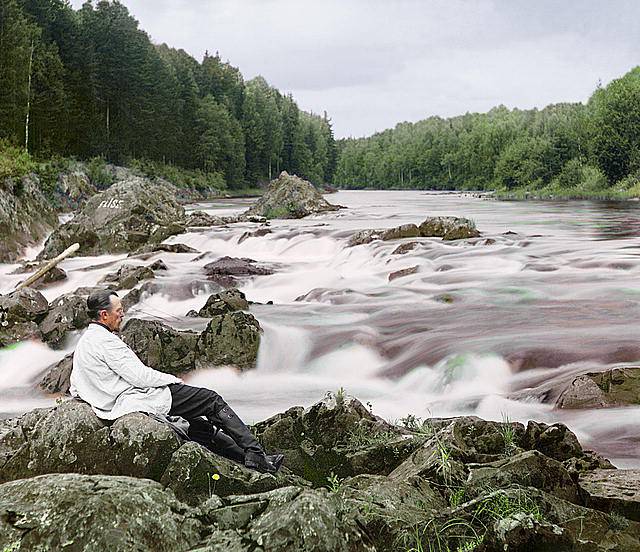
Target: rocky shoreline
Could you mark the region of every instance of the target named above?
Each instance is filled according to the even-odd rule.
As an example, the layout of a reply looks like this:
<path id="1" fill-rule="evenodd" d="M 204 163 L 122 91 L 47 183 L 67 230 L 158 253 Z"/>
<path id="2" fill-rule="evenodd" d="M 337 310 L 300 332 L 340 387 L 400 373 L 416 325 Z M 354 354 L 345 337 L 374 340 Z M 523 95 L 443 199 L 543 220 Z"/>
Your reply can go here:
<path id="1" fill-rule="evenodd" d="M 19 417 L 0 421 L 0 551 L 49 551 L 142 550 L 207 552 L 332 551 L 583 551 L 640 551 L 640 470 L 618 470 L 606 459 L 582 448 L 575 435 L 563 424 L 493 422 L 474 417 L 420 419 L 410 416 L 391 424 L 341 389 L 307 408 L 295 406 L 255 425 L 253 429 L 268 451 L 286 454 L 285 466 L 277 476 L 255 473 L 192 442 L 182 442 L 169 426 L 143 414 L 131 414 L 108 424 L 98 419 L 86 403 L 60 397 L 57 407 L 32 410 Z M 175 374 L 222 365 L 248 371 L 255 366 L 262 330 L 245 296 L 236 288 L 244 279 L 271 275 L 275 269 L 245 258 L 210 258 L 190 246 L 162 241 L 192 228 L 222 227 L 237 222 L 256 224 L 240 240 L 270 234 L 269 217 L 296 217 L 336 210 L 309 184 L 284 172 L 255 206 L 238 217 L 215 217 L 203 212 L 185 213 L 170 185 L 125 174 L 107 190 L 83 196 L 74 192 L 79 212 L 50 235 L 39 258 L 49 258 L 77 241 L 83 255 L 129 253 L 128 260 L 92 287 L 77 289 L 48 302 L 39 290 L 27 287 L 0 297 L 0 348 L 34 338 L 54 349 L 63 348 L 69 336 L 87 326 L 86 298 L 95 288 L 119 290 L 128 309 L 154 290 L 154 280 L 169 268 L 158 256 L 164 252 L 189 255 L 190 262 L 206 260 L 201 275 L 218 288 L 200 309 L 183 315 L 201 319 L 200 331 L 176 329 L 160 321 L 130 318 L 121 335 L 147 365 Z M 640 367 L 622 366 L 604 372 L 583 374 L 548 395 L 557 408 L 591 408 L 637 404 Z M 350 236 L 350 246 L 390 240 L 437 237 L 449 242 L 491 244 L 468 219 L 429 216 L 424 222 L 383 230 L 363 230 Z M 63 394 L 68 390 L 72 355 L 68 355 L 43 373 L 38 387 L 46 393 Z M 44 236 L 39 225 L 27 241 L 22 238 L 9 247 L 13 259 L 22 247 Z M 398 256 L 412 251 L 420 242 L 404 240 L 392 253 Z M 416 266 L 389 274 L 389 281 L 415 273 Z M 44 286 L 67 276 L 60 270 Z M 85 190 L 73 180 L 66 189 Z"/>
<path id="2" fill-rule="evenodd" d="M 106 425 L 83 403 L 71 399 L 49 409 L 38 409 L 0 424 L 0 547 L 32 551 L 57 550 L 258 551 L 312 550 L 328 551 L 457 550 L 499 551 L 508 550 L 605 550 L 632 551 L 640 548 L 640 470 L 617 470 L 605 459 L 581 447 L 574 434 L 561 424 L 492 422 L 473 417 L 420 420 L 410 416 L 393 425 L 383 420 L 341 389 L 308 408 L 295 407 L 255 425 L 253 429 L 268 450 L 286 453 L 285 466 L 277 476 L 253 472 L 192 442 L 181 442 L 169 427 L 143 414 L 131 414 Z"/>

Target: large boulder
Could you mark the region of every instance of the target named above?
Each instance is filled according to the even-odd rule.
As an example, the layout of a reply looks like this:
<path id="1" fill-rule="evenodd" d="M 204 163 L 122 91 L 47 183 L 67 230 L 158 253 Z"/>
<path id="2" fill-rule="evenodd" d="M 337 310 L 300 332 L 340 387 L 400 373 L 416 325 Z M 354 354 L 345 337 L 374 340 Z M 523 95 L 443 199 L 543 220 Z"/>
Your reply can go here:
<path id="1" fill-rule="evenodd" d="M 588 373 L 576 377 L 562 393 L 559 397 L 556 404 L 557 408 L 568 408 L 566 409 L 624 406 L 640 404 L 640 367 L 623 367 L 610 369 L 602 372 Z"/>
<path id="2" fill-rule="evenodd" d="M 28 287 L 0 296 L 0 348 L 25 339 L 40 337 L 38 325 L 47 314 L 49 307 L 48 302 L 40 292 Z"/>
<path id="3" fill-rule="evenodd" d="M 47 199 L 42 192 L 37 176 L 31 174 L 20 179 L 16 178 L 0 179 L 0 262 L 12 262 L 21 256 L 27 246 L 33 246 L 46 237 L 47 233 L 56 226 L 58 221 L 56 213 Z"/>
<path id="4" fill-rule="evenodd" d="M 361 474 L 389 474 L 418 444 L 417 440 L 374 415 L 356 399 L 341 393 L 329 394 L 321 401 L 308 408 L 294 407 L 254 426 L 257 435 L 268 451 L 279 451 L 285 454 L 285 465 L 295 473 L 317 485 L 326 485 L 330 476 L 345 477 Z"/>
<path id="5" fill-rule="evenodd" d="M 93 196 L 73 219 L 61 226 L 49 237 L 39 258 L 49 258 L 55 256 L 74 243 L 80 243 L 79 254 L 89 255 L 128 252 L 148 243 L 159 243 L 168 237 L 184 230 L 184 210 L 176 201 L 173 186 L 158 180 L 152 181 L 138 177 L 133 177 L 115 184 L 105 191 Z"/>
<path id="6" fill-rule="evenodd" d="M 247 216 L 260 216 L 270 219 L 302 218 L 308 215 L 338 210 L 340 206 L 333 205 L 326 201 L 318 190 L 309 182 L 283 171 L 277 179 L 271 181 L 263 196 L 249 209 L 243 214 Z"/>
<path id="7" fill-rule="evenodd" d="M 475 223 L 469 219 L 450 216 L 446 217 L 429 217 L 422 222 L 419 227 L 420 236 L 425 237 L 440 237 L 444 240 L 454 240 L 479 237 L 480 233 L 476 228 Z"/>
<path id="8" fill-rule="evenodd" d="M 255 368 L 262 330 L 257 320 L 252 314 L 239 311 L 234 311 L 212 317 L 204 331 L 199 336 L 196 347 L 196 367 L 219 366 L 233 366 L 243 369 Z"/>
<path id="9" fill-rule="evenodd" d="M 159 552 L 176 552 L 189 550 L 199 541 L 203 527 L 192 511 L 156 482 L 138 478 L 71 474 L 55 474 L 8 482 L 0 486 L 0 549 L 5 550 L 28 550 L 32 552 L 46 552 L 56 550 L 128 552 L 132 550 L 153 550 Z"/>
<path id="10" fill-rule="evenodd" d="M 0 481 L 7 481 L 49 473 L 70 473 L 124 475 L 160 480 L 174 453 L 180 446 L 179 439 L 170 427 L 140 413 L 130 414 L 120 418 L 110 426 L 98 419 L 88 404 L 71 399 L 54 408 L 42 411 L 33 424 L 28 414 L 13 424 L 22 431 L 23 442 L 17 441 L 12 433 L 0 437 L 0 448 L 14 446 L 13 450 L 5 450 L 6 461 L 0 470 Z"/>
<path id="11" fill-rule="evenodd" d="M 159 321 L 137 319 L 133 318 L 126 323 L 121 332 L 121 338 L 137 355 L 143 363 L 155 369 L 176 375 L 184 373 L 194 369 L 195 363 L 196 346 L 198 342 L 199 334 L 189 331 L 178 331 Z"/>

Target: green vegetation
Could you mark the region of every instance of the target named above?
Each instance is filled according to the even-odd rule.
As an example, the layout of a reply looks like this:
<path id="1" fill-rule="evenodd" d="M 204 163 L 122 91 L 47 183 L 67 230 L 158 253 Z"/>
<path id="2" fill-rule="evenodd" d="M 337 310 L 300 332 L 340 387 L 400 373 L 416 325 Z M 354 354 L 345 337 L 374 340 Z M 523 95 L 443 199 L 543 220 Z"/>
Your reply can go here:
<path id="1" fill-rule="evenodd" d="M 551 105 L 541 110 L 511 110 L 501 105 L 484 114 L 471 114 L 445 119 L 434 117 L 414 123 L 405 123 L 367 138 L 341 140 L 338 145 L 340 153 L 334 183 L 347 188 L 497 190 L 498 197 L 519 199 L 530 198 L 619 198 L 639 197 L 640 191 L 640 66 L 603 88 L 599 87 L 586 104 L 563 104 Z"/>
<path id="2" fill-rule="evenodd" d="M 84 160 L 99 158 L 123 166 L 134 158 L 143 169 L 194 188 L 241 189 L 275 177 L 283 169 L 319 184 L 331 181 L 336 163 L 336 148 L 329 117 L 301 112 L 291 95 L 284 95 L 260 77 L 245 82 L 238 68 L 207 52 L 200 63 L 182 50 L 154 44 L 121 2 L 112 1 L 87 2 L 77 11 L 65 0 L 0 0 L 0 138 L 0 151 L 12 146 L 27 151 L 39 160 L 59 156 Z M 1 163 L 0 176 L 9 173 L 21 177 L 29 162 L 12 154 L 13 164 Z"/>
<path id="3" fill-rule="evenodd" d="M 337 475 L 332 472 L 327 478 L 328 483 L 327 487 L 332 493 L 336 494 L 340 492 L 342 485 L 343 478 L 339 478 Z"/>
<path id="4" fill-rule="evenodd" d="M 505 449 L 505 454 L 509 455 L 517 448 L 516 437 L 515 429 L 507 413 L 502 413 L 503 424 L 500 427 L 500 433 L 504 441 Z"/>

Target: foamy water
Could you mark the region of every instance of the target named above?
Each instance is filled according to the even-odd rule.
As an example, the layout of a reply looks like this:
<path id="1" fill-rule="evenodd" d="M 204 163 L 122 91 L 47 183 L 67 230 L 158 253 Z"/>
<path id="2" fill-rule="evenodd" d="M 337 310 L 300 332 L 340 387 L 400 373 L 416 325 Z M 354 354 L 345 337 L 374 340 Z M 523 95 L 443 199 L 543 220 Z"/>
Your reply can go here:
<path id="1" fill-rule="evenodd" d="M 250 308 L 265 329 L 256 370 L 240 373 L 230 369 L 206 369 L 188 376 L 186 382 L 216 389 L 249 421 L 257 421 L 295 405 L 310 405 L 329 391 L 341 388 L 372 405 L 374 412 L 394 421 L 411 413 L 420 417 L 474 414 L 487 419 L 562 421 L 574 430 L 584 444 L 610 456 L 619 466 L 640 466 L 640 407 L 577 411 L 554 410 L 552 398 L 578 374 L 638 360 L 640 349 L 638 323 L 640 252 L 640 209 L 632 204 L 497 202 L 462 196 L 414 192 L 340 192 L 327 198 L 350 209 L 297 221 L 272 221 L 272 233 L 238 242 L 243 233 L 257 228 L 250 223 L 190 232 L 170 238 L 167 242 L 187 244 L 209 255 L 194 262 L 195 254 L 160 253 L 145 261 L 127 259 L 124 255 L 67 259 L 61 264 L 70 278 L 42 291 L 49 300 L 82 286 L 91 286 L 124 263 L 147 264 L 161 257 L 169 269 L 158 273 L 154 293 L 147 295 L 128 315 L 160 319 L 177 328 L 202 329 L 204 322 L 184 317 L 189 310 L 200 308 L 218 287 L 204 277 L 203 266 L 221 256 L 248 257 L 275 270 L 273 275 L 256 277 L 240 285 L 248 299 L 257 303 Z M 72 349 L 76 335 L 71 337 L 64 351 L 54 351 L 33 342 L 0 353 L 0 409 L 5 415 L 52 403 L 55 398 L 40 395 L 33 386 L 46 367 Z M 472 217 L 491 244 L 419 239 L 420 246 L 405 255 L 391 254 L 403 240 L 347 248 L 348 237 L 357 230 L 417 223 L 434 214 Z M 193 206 L 219 215 L 242 211 L 246 200 Z M 0 292 L 10 291 L 25 275 L 9 275 L 16 265 L 1 265 Z M 389 282 L 389 273 L 416 266 L 418 272 Z"/>

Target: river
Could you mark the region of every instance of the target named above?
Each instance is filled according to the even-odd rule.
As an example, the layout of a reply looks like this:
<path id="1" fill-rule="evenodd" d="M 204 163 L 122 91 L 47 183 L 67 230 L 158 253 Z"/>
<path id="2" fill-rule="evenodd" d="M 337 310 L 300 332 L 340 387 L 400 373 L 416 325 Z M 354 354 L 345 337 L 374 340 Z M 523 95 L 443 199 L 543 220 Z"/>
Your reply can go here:
<path id="1" fill-rule="evenodd" d="M 583 445 L 606 455 L 619 467 L 640 467 L 640 406 L 592 410 L 557 410 L 553 403 L 562 389 L 577 374 L 640 361 L 640 285 L 640 207 L 639 203 L 557 202 L 503 202 L 462 194 L 407 191 L 343 191 L 326 197 L 348 209 L 302 220 L 272 221 L 270 234 L 239 241 L 243 233 L 256 225 L 240 224 L 174 236 L 168 242 L 183 243 L 210 254 L 195 262 L 195 254 L 159 253 L 145 264 L 162 257 L 170 270 L 156 278 L 157 292 L 146 296 L 127 315 L 160 319 L 175 327 L 201 329 L 204 323 L 184 316 L 191 309 L 201 307 L 217 287 L 205 279 L 201 267 L 222 255 L 248 257 L 274 268 L 275 274 L 247 281 L 240 288 L 254 304 L 251 310 L 265 329 L 256 370 L 240 373 L 230 369 L 208 369 L 186 376 L 186 383 L 210 387 L 221 393 L 247 421 L 257 421 L 296 405 L 310 405 L 330 390 L 345 389 L 386 419 L 398 420 L 410 413 L 420 417 L 472 414 L 493 420 L 564 422 L 577 434 Z M 48 366 L 73 349 L 74 337 L 63 351 L 52 351 L 40 344 L 30 342 L 0 353 L 0 411 L 4 417 L 54 403 L 55 398 L 39 394 L 34 384 Z M 416 223 L 435 215 L 465 216 L 474 220 L 483 235 L 481 239 L 446 243 L 438 239 L 419 239 L 419 246 L 406 254 L 391 254 L 403 240 L 348 247 L 347 240 L 356 230 Z M 49 300 L 82 286 L 90 286 L 128 260 L 125 255 L 71 258 L 61 264 L 70 278 L 42 291 Z M 189 206 L 215 214 L 233 214 L 245 209 L 249 200 L 227 200 Z M 16 265 L 0 265 L 0 293 L 9 292 L 22 276 L 9 274 Z M 416 266 L 416 273 L 389 281 L 389 273 Z"/>

